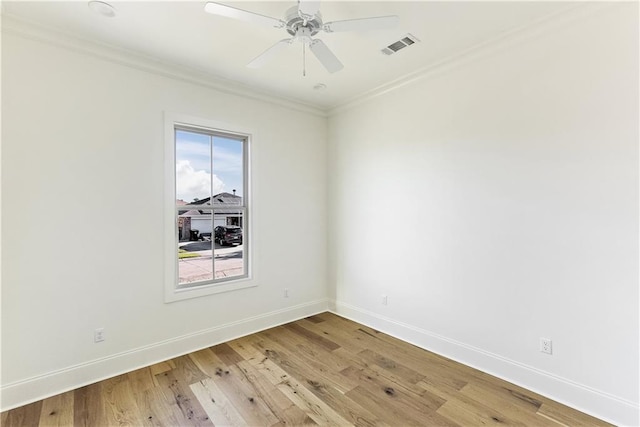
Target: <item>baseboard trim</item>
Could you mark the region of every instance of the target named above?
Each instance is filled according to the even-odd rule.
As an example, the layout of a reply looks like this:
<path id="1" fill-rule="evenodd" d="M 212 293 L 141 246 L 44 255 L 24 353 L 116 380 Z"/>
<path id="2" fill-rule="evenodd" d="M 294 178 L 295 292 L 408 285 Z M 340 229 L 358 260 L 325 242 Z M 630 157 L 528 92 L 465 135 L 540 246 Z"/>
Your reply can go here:
<path id="1" fill-rule="evenodd" d="M 414 326 L 397 321 L 349 304 L 337 301 L 329 301 L 330 312 L 368 326 L 412 344 L 472 367 L 532 391 L 585 413 L 619 426 L 640 426 L 640 405 L 635 403 L 518 362 L 448 338 Z"/>
<path id="2" fill-rule="evenodd" d="M 328 311 L 328 299 L 321 299 L 256 316 L 228 323 L 105 357 L 97 359 L 5 385 L 0 388 L 1 404 L 1 411 L 5 411 L 134 370 L 218 344 L 316 314 Z"/>

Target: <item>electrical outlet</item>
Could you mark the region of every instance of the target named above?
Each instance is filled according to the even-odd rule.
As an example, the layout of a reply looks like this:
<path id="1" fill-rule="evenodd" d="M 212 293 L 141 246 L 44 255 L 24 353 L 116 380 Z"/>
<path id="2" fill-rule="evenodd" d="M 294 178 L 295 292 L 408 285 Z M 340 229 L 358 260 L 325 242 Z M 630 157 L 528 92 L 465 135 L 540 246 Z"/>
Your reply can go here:
<path id="1" fill-rule="evenodd" d="M 94 330 L 94 342 L 96 343 L 100 342 L 105 341 L 105 335 L 104 328 L 99 328 Z"/>
<path id="2" fill-rule="evenodd" d="M 285 298 L 288 298 L 289 296 L 289 289 L 285 288 L 283 294 Z"/>
<path id="3" fill-rule="evenodd" d="M 542 338 L 541 336 L 540 341 L 540 352 L 542 352 L 548 354 L 552 354 L 552 340 L 547 338 Z"/>
<path id="4" fill-rule="evenodd" d="M 384 305 L 388 305 L 388 299 L 387 295 L 382 295 L 382 304 Z"/>

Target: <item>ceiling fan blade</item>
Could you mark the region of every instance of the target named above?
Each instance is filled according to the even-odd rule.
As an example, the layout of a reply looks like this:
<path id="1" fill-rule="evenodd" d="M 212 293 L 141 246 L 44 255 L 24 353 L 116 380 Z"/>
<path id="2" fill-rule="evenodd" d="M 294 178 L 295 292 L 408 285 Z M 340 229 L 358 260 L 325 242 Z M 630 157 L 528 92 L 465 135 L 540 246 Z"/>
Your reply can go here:
<path id="1" fill-rule="evenodd" d="M 322 40 L 316 39 L 311 41 L 309 47 L 316 57 L 331 74 L 340 70 L 344 67 L 337 57 L 333 54 Z"/>
<path id="2" fill-rule="evenodd" d="M 292 39 L 283 39 L 276 43 L 250 62 L 247 66 L 249 68 L 259 68 L 263 66 L 270 60 L 279 52 L 292 42 Z"/>
<path id="3" fill-rule="evenodd" d="M 337 21 L 325 23 L 322 28 L 326 32 L 359 31 L 363 31 L 372 30 L 392 28 L 398 25 L 399 21 L 399 17 L 395 15 L 387 16 L 376 17 L 357 19 Z"/>
<path id="4" fill-rule="evenodd" d="M 320 0 L 298 0 L 298 8 L 299 12 L 306 16 L 316 16 L 319 10 L 320 6 Z"/>
<path id="5" fill-rule="evenodd" d="M 282 20 L 263 15 L 214 2 L 207 2 L 205 6 L 205 12 L 217 15 L 266 26 L 278 28 L 284 28 L 287 24 Z"/>

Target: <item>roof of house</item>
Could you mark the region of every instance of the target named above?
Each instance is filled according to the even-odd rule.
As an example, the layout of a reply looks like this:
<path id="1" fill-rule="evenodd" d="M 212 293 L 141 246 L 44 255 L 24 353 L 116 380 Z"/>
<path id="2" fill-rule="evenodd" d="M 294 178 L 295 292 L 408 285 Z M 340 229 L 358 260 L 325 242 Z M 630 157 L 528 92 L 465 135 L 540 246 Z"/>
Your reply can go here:
<path id="1" fill-rule="evenodd" d="M 242 197 L 237 195 L 225 192 L 223 192 L 210 197 L 188 203 L 185 207 L 206 206 L 222 207 L 231 206 L 240 206 L 242 202 Z M 193 216 L 197 215 L 210 214 L 210 212 L 202 210 L 190 209 L 192 210 L 180 210 L 178 214 L 181 216 Z M 178 200 L 177 205 L 182 206 Z M 210 199 L 213 199 L 213 204 L 211 203 Z"/>
<path id="2" fill-rule="evenodd" d="M 214 206 L 219 205 L 226 205 L 237 206 L 241 204 L 242 197 L 237 195 L 225 192 L 217 194 L 212 197 L 208 197 L 200 200 L 189 203 L 189 205 L 206 205 L 210 206 L 213 204 Z M 212 198 L 213 203 L 209 202 Z"/>

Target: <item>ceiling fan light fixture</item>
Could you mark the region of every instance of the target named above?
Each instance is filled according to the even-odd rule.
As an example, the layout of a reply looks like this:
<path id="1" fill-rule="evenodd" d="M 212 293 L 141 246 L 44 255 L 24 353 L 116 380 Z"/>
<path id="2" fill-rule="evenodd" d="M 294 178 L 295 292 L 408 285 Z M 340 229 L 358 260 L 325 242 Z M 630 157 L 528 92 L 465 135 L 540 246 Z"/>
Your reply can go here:
<path id="1" fill-rule="evenodd" d="M 101 1 L 93 0 L 88 2 L 88 7 L 94 12 L 105 17 L 109 17 L 110 18 L 115 17 L 116 13 L 115 8 L 111 4 Z"/>
<path id="2" fill-rule="evenodd" d="M 306 46 L 310 50 L 329 73 L 335 73 L 345 67 L 321 39 L 312 39 L 318 32 L 365 31 L 395 27 L 399 21 L 399 17 L 394 15 L 346 20 L 323 23 L 321 14 L 319 10 L 320 0 L 298 0 L 298 6 L 291 7 L 286 11 L 285 20 L 277 19 L 212 1 L 207 2 L 205 6 L 205 12 L 216 15 L 278 28 L 284 28 L 291 38 L 281 40 L 250 62 L 247 67 L 258 68 L 264 65 L 279 51 L 288 44 L 297 41 L 303 43 L 303 76 L 306 76 Z"/>

